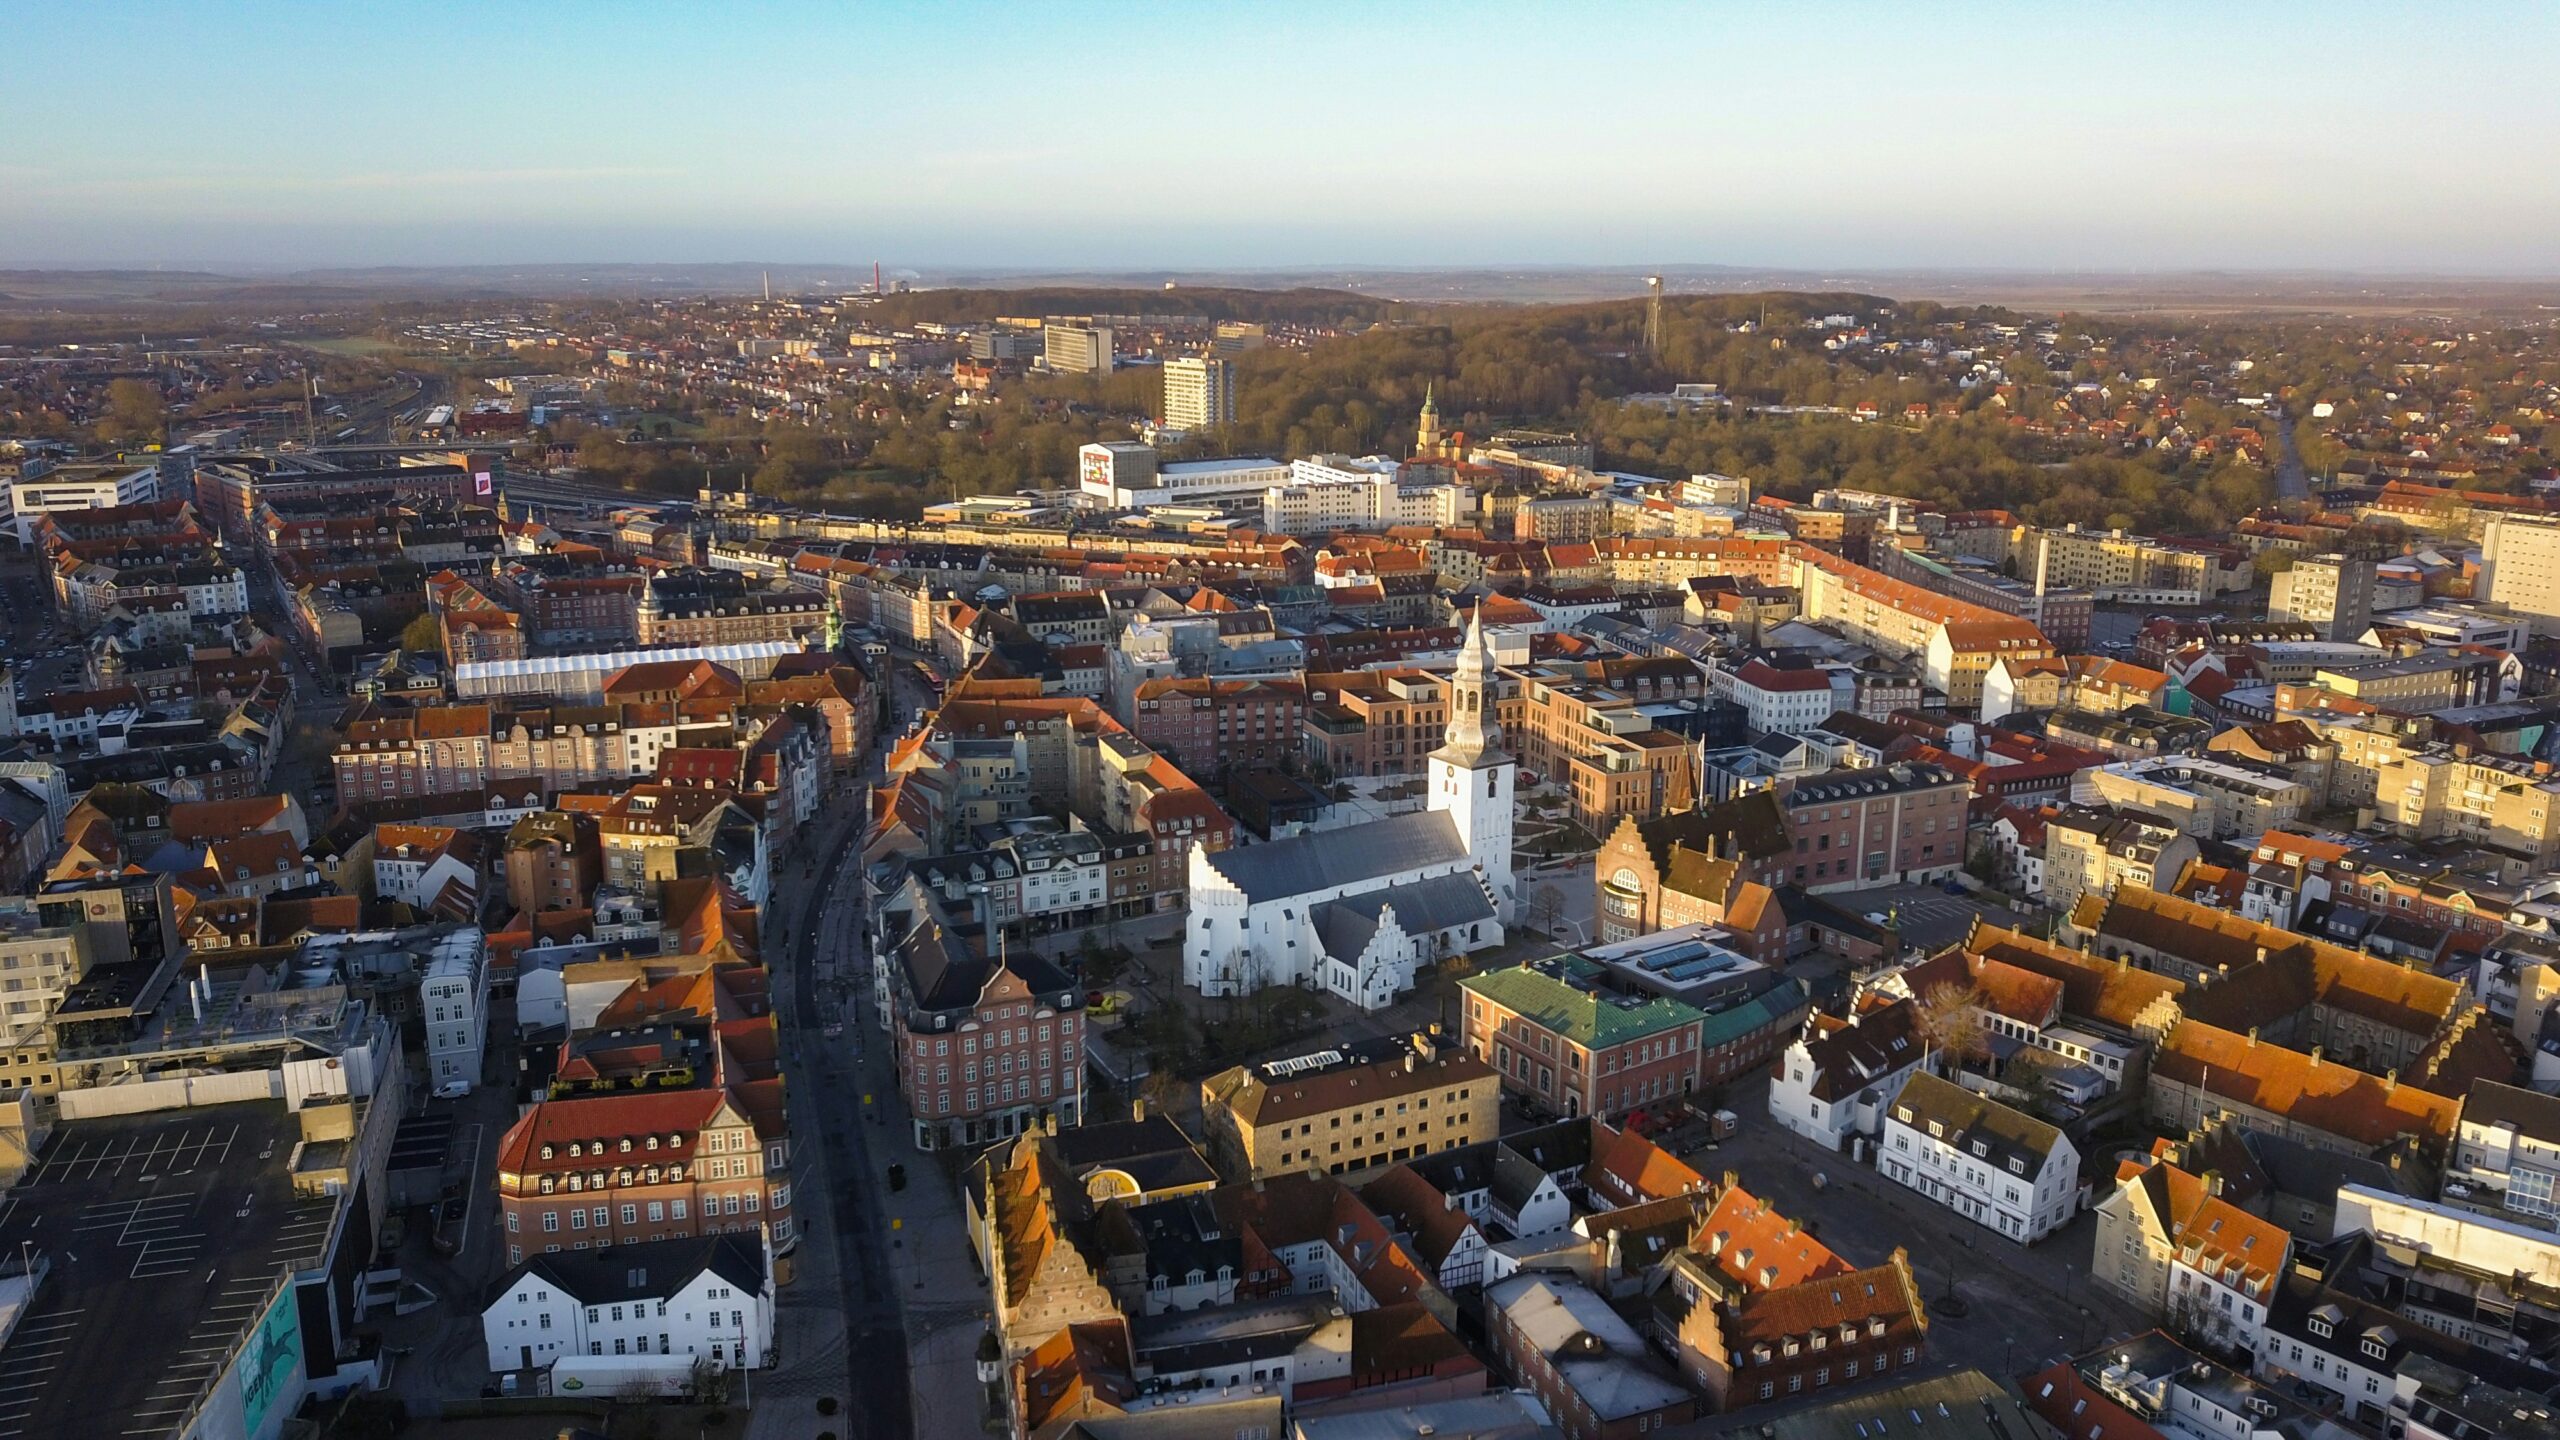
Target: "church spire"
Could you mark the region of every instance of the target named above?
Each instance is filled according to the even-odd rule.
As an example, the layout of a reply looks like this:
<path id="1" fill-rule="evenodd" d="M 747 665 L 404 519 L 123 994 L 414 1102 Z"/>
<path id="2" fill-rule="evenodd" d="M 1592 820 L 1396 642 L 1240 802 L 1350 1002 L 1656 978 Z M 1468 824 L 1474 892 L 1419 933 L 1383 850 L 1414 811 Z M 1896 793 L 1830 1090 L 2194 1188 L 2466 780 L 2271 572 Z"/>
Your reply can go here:
<path id="1" fill-rule="evenodd" d="M 1426 381 L 1426 394 L 1418 419 L 1416 453 L 1419 458 L 1437 458 L 1442 443 L 1439 416 L 1436 405 L 1436 382 Z"/>
<path id="2" fill-rule="evenodd" d="M 1500 753 L 1498 709 L 1493 692 L 1494 658 L 1490 639 L 1483 633 L 1480 601 L 1471 615 L 1449 688 L 1449 711 L 1444 743 L 1438 756 L 1470 768 Z"/>

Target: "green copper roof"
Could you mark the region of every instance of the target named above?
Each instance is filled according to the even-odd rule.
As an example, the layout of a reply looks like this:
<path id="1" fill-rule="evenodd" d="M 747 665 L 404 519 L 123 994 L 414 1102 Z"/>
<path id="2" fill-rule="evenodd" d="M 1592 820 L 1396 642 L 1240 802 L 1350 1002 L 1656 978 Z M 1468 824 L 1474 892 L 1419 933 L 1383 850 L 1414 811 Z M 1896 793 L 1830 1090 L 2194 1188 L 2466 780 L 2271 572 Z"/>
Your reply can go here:
<path id="1" fill-rule="evenodd" d="M 1466 978 L 1461 987 L 1500 1004 L 1543 1027 L 1589 1049 L 1602 1049 L 1669 1031 L 1700 1021 L 1704 1012 L 1684 1003 L 1655 996 L 1636 1004 L 1623 1004 L 1579 988 L 1524 964 Z M 1563 973 L 1580 976 L 1601 976 L 1605 967 L 1570 955 L 1559 962 Z"/>

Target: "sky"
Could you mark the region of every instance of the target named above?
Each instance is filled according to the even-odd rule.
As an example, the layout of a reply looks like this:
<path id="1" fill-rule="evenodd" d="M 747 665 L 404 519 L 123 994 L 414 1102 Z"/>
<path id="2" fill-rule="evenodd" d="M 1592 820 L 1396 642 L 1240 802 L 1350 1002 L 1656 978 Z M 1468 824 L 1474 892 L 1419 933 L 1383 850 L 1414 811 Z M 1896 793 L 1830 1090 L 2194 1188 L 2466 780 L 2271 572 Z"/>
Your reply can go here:
<path id="1" fill-rule="evenodd" d="M 1848 4 L 1571 4 L 1061 3 L 325 4 L 0 0 L 0 266 L 213 268 L 598 262 L 888 263 L 892 269 L 1726 264 L 1778 268 L 2355 270 L 2436 274 L 2560 274 L 2560 4 Z"/>

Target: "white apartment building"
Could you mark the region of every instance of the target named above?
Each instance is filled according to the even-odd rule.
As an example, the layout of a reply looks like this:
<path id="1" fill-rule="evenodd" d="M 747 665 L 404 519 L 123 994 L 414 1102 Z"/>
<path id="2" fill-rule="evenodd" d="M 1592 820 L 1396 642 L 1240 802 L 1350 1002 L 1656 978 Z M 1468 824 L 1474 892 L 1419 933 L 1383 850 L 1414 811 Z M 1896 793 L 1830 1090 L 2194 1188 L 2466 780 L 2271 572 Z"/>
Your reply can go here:
<path id="1" fill-rule="evenodd" d="M 48 513 L 143 504 L 160 499 L 160 476 L 157 467 L 145 467 L 122 473 L 92 472 L 70 475 L 56 469 L 34 479 L 19 479 L 10 485 L 11 522 L 21 545 L 32 544 L 37 518 Z"/>
<path id="2" fill-rule="evenodd" d="M 1115 337 L 1111 328 L 1050 323 L 1043 326 L 1043 356 L 1046 367 L 1056 373 L 1107 375 L 1113 370 Z"/>
<path id="3" fill-rule="evenodd" d="M 1170 428 L 1185 431 L 1211 429 L 1234 423 L 1236 413 L 1234 367 L 1230 361 L 1216 357 L 1195 356 L 1170 359 L 1163 364 L 1163 423 Z"/>
<path id="4" fill-rule="evenodd" d="M 483 1073 L 487 1015 L 488 977 L 483 936 L 476 927 L 462 927 L 446 935 L 437 944 L 421 976 L 420 1014 L 425 1023 L 430 1084 L 437 1092 L 450 1093 L 446 1087 L 474 1088 Z"/>
<path id="5" fill-rule="evenodd" d="M 2476 590 L 2479 599 L 2503 606 L 2530 619 L 2536 630 L 2546 633 L 2560 631 L 2560 519 L 2499 516 L 2488 521 L 2484 530 L 2482 559 Z"/>
<path id="6" fill-rule="evenodd" d="M 2473 1085 L 2461 1114 L 2456 1150 L 2441 1187 L 2446 1202 L 2505 1214 L 2529 1224 L 2560 1230 L 2560 1097 L 2484 1080 Z"/>
<path id="7" fill-rule="evenodd" d="M 1720 670 L 1710 676 L 1717 690 L 1745 708 L 1748 726 L 1754 734 L 1803 732 L 1817 727 L 1837 710 L 1853 708 L 1834 685 L 1834 672 L 1818 669 L 1780 670 L 1754 658 L 1728 674 Z"/>
<path id="8" fill-rule="evenodd" d="M 570 1356 L 663 1355 L 689 1362 L 706 1358 L 719 1368 L 760 1368 L 769 1362 L 773 1339 L 775 1295 L 768 1247 L 760 1226 L 755 1233 L 734 1233 L 533 1255 L 508 1278 L 483 1310 L 484 1343 L 491 1372 L 541 1369 Z"/>
<path id="9" fill-rule="evenodd" d="M 1308 534 L 1335 528 L 1383 528 L 1395 525 L 1455 525 L 1474 510 L 1474 493 L 1466 487 L 1433 482 L 1407 483 L 1400 480 L 1401 464 L 1381 454 L 1362 457 L 1323 455 L 1291 462 L 1285 482 L 1270 487 L 1264 501 L 1263 528 L 1273 533 Z"/>
<path id="10" fill-rule="evenodd" d="M 2225 839 L 2257 835 L 2292 824 L 2316 803 L 2310 788 L 2284 771 L 2216 757 L 2157 756 L 2082 770 L 2072 777 L 2073 804 L 2114 807 L 2171 821 L 2179 832 L 2202 839 Z"/>
<path id="11" fill-rule="evenodd" d="M 2056 1127 L 1936 1076 L 1922 1074 L 1905 1084 L 1888 1111 L 1877 1164 L 1884 1177 L 2020 1244 L 2030 1244 L 2066 1224 L 2077 1207 L 2080 1157 Z"/>

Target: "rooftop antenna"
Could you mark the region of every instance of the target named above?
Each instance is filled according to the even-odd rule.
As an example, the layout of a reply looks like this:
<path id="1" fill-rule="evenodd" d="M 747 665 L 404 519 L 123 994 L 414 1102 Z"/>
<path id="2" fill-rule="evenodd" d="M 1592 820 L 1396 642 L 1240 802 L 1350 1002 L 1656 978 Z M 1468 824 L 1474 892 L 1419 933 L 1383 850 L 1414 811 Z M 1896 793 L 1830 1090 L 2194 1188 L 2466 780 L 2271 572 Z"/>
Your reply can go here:
<path id="1" fill-rule="evenodd" d="M 1644 331 L 1644 344 L 1649 357 L 1659 360 L 1662 346 L 1662 313 L 1663 279 L 1659 274 L 1646 277 L 1648 295 Z"/>

